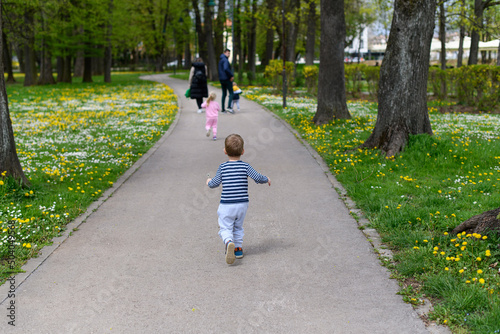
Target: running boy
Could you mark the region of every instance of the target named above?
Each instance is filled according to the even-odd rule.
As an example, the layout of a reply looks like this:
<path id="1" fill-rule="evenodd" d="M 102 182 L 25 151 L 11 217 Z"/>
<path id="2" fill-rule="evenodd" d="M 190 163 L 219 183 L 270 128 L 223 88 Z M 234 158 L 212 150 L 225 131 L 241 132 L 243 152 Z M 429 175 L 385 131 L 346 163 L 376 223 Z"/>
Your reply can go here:
<path id="1" fill-rule="evenodd" d="M 249 175 L 256 183 L 267 183 L 271 185 L 270 179 L 254 170 L 249 164 L 240 160 L 241 155 L 244 153 L 244 142 L 241 136 L 237 134 L 231 134 L 225 140 L 224 154 L 228 155 L 229 160 L 220 165 L 213 179 L 207 179 L 206 183 L 211 188 L 217 188 L 222 182 L 222 191 L 220 204 L 218 209 L 219 235 L 225 244 L 226 253 L 225 257 L 226 263 L 230 264 L 234 263 L 235 259 L 243 257 L 242 243 L 244 234 L 243 225 L 244 220 L 248 207 L 249 200 L 248 191 L 248 179 Z"/>

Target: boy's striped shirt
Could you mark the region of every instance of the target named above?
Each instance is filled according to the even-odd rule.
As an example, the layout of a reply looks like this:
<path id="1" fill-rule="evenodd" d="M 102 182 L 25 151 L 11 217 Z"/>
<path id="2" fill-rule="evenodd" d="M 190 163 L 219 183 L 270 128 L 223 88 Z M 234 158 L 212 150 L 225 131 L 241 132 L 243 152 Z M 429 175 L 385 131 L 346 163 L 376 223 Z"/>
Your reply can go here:
<path id="1" fill-rule="evenodd" d="M 257 183 L 268 183 L 268 178 L 254 170 L 248 163 L 238 160 L 240 161 L 229 161 L 222 163 L 219 167 L 215 176 L 208 184 L 210 188 L 218 187 L 222 182 L 222 191 L 220 203 L 227 204 L 234 203 L 249 202 L 248 189 L 248 177 L 251 177 Z"/>

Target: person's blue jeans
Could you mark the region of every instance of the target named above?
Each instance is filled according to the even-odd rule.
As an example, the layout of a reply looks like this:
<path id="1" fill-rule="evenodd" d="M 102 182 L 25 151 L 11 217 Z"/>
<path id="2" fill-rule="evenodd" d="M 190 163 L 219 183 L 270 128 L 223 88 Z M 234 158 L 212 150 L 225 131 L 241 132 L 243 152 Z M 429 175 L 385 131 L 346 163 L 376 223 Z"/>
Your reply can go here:
<path id="1" fill-rule="evenodd" d="M 227 94 L 228 90 L 229 92 L 228 107 L 226 108 L 231 108 L 232 104 L 233 96 L 233 88 L 232 81 L 230 80 L 221 80 L 222 96 L 221 100 L 222 104 L 221 105 L 222 111 L 225 111 L 225 101 Z"/>

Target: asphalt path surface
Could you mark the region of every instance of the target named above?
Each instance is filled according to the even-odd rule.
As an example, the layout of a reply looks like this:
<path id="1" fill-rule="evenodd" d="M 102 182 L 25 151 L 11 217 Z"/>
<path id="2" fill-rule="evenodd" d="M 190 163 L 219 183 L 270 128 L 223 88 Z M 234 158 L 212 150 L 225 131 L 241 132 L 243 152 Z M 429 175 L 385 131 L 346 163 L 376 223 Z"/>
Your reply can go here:
<path id="1" fill-rule="evenodd" d="M 217 142 L 205 136 L 205 114 L 198 114 L 195 100 L 184 98 L 187 82 L 156 74 L 143 79 L 158 81 L 170 86 L 179 97 L 180 112 L 175 122 L 154 148 L 129 170 L 78 223 L 78 230 L 55 240 L 53 246 L 44 248 L 40 257 L 32 260 L 24 267 L 27 273 L 16 276 L 15 327 L 8 324 L 10 299 L 6 298 L 9 284 L 0 287 L 1 307 L 0 332 L 37 333 L 354 333 L 429 333 L 428 329 L 411 306 L 396 294 L 399 285 L 381 265 L 371 245 L 340 198 L 322 164 L 283 122 L 255 103 L 241 97 L 241 112 L 219 115 Z M 206 186 L 207 172 L 214 176 L 219 164 L 227 160 L 223 150 L 223 138 L 232 133 L 239 133 L 245 140 L 245 154 L 241 157 L 261 173 L 271 178 L 272 185 L 249 183 L 250 205 L 245 222 L 244 257 L 229 266 L 224 259 L 224 246 L 218 235 L 217 212 L 221 188 L 211 189 Z M 209 87 L 216 92 L 220 103 L 221 90 Z"/>

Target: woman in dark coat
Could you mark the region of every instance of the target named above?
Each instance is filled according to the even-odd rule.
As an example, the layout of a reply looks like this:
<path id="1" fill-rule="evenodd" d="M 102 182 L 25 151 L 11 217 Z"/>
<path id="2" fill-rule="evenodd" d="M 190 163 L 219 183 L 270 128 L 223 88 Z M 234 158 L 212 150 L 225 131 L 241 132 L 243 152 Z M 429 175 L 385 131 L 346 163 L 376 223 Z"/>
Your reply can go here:
<path id="1" fill-rule="evenodd" d="M 197 58 L 192 64 L 192 66 L 189 77 L 190 89 L 190 95 L 191 99 L 196 99 L 198 107 L 198 113 L 204 112 L 201 106 L 203 102 L 203 97 L 208 97 L 207 76 L 207 67 L 203 62 L 202 58 Z"/>

